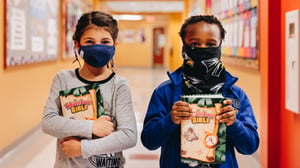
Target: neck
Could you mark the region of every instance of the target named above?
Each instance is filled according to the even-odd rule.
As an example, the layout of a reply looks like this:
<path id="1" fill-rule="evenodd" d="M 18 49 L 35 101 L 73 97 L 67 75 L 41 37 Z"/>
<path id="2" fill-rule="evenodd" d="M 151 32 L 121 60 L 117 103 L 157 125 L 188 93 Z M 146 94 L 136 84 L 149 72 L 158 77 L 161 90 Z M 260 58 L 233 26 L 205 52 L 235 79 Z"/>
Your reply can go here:
<path id="1" fill-rule="evenodd" d="M 109 77 L 112 73 L 112 69 L 107 68 L 107 66 L 99 67 L 101 68 L 96 68 L 86 64 L 85 63 L 81 69 L 80 67 L 79 73 L 81 77 L 87 80 L 92 81 L 98 81 L 103 80 Z"/>

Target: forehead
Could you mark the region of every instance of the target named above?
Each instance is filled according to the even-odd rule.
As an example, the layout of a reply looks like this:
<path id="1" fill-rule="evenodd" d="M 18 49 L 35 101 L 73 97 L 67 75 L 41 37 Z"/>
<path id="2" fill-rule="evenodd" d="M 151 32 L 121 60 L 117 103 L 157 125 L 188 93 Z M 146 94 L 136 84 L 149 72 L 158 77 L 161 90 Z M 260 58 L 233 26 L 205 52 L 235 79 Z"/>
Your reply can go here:
<path id="1" fill-rule="evenodd" d="M 186 37 L 184 38 L 213 38 L 217 40 L 221 40 L 221 36 L 219 27 L 215 24 L 211 24 L 203 21 L 188 25 L 186 29 Z"/>
<path id="2" fill-rule="evenodd" d="M 103 27 L 91 26 L 92 27 L 87 27 L 83 33 L 81 37 L 81 39 L 84 38 L 92 38 L 97 39 L 108 38 L 112 38 L 111 34 L 110 33 L 107 29 L 108 28 Z"/>

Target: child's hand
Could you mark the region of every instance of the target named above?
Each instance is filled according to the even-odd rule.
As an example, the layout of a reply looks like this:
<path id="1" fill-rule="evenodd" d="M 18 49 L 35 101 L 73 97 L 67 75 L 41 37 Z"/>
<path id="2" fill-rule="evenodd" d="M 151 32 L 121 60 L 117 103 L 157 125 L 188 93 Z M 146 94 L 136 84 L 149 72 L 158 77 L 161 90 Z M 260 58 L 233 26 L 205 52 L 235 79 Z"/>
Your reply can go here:
<path id="1" fill-rule="evenodd" d="M 106 115 L 103 115 L 98 118 L 99 119 L 94 120 L 92 132 L 93 134 L 99 137 L 104 137 L 110 134 L 114 131 L 114 126 L 112 121 L 111 123 L 111 117 L 110 117 Z"/>
<path id="2" fill-rule="evenodd" d="M 217 120 L 218 118 L 219 122 L 223 122 L 226 123 L 226 126 L 230 126 L 231 125 L 235 122 L 236 118 L 236 115 L 238 111 L 237 109 L 233 108 L 231 104 L 232 104 L 232 100 L 228 99 L 225 99 L 227 100 L 223 100 L 225 101 L 223 102 L 225 106 L 222 109 L 221 107 L 221 111 L 217 112 L 218 114 L 216 118 Z"/>
<path id="3" fill-rule="evenodd" d="M 193 116 L 191 109 L 188 103 L 183 101 L 178 101 L 174 103 L 171 110 L 171 117 L 172 121 L 176 124 L 180 124 L 181 120 L 187 120 L 192 118 Z"/>
<path id="4" fill-rule="evenodd" d="M 62 150 L 63 151 L 65 156 L 70 158 L 77 157 L 82 155 L 81 152 L 81 144 L 79 139 L 72 137 L 66 137 L 68 138 L 64 138 L 60 143 Z"/>

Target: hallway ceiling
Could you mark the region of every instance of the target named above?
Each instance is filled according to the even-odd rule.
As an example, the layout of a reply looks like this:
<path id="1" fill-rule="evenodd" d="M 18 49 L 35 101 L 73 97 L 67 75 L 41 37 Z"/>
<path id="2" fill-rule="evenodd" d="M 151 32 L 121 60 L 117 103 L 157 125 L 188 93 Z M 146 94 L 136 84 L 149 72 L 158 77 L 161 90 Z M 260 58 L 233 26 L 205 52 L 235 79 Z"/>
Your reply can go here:
<path id="1" fill-rule="evenodd" d="M 115 13 L 126 13 L 130 14 L 139 13 L 175 13 L 182 12 L 184 9 L 184 4 L 183 0 L 137 0 L 133 1 L 127 0 L 110 0 L 105 2 L 107 6 L 110 10 L 111 11 Z"/>

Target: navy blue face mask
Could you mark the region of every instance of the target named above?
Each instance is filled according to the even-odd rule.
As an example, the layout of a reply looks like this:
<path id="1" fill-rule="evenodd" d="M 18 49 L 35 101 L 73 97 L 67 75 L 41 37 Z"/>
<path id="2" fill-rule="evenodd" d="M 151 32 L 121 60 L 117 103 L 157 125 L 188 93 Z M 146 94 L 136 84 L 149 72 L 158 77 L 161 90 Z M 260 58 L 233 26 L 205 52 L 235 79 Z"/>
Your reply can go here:
<path id="1" fill-rule="evenodd" d="M 115 46 L 111 46 L 99 44 L 96 44 L 94 45 L 80 46 L 79 50 L 78 51 L 79 53 L 87 64 L 96 68 L 102 67 L 108 64 L 109 62 L 113 57 L 115 53 Z"/>

